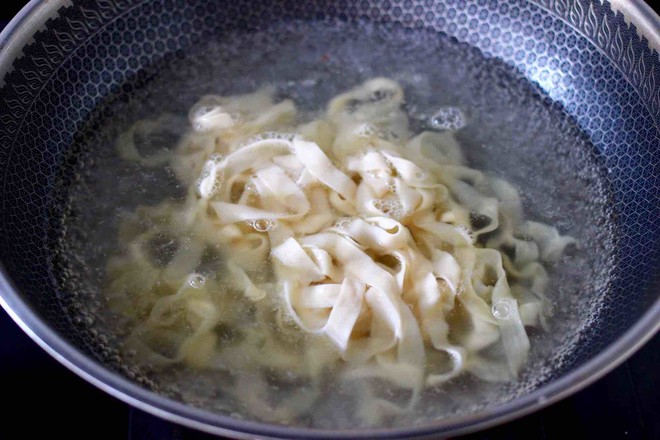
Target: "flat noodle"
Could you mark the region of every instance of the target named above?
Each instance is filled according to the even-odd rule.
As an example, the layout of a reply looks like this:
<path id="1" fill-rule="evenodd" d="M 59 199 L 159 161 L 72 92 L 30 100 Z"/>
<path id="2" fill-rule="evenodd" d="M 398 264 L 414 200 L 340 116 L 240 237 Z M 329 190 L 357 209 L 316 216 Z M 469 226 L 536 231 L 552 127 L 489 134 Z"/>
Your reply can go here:
<path id="1" fill-rule="evenodd" d="M 125 345 L 153 366 L 183 364 L 198 368 L 229 370 L 236 378 L 232 393 L 255 418 L 286 423 L 312 410 L 329 367 L 359 391 L 358 410 L 366 423 L 378 423 L 386 416 L 410 411 L 426 387 L 436 387 L 467 371 L 485 380 L 515 380 L 523 366 L 531 346 L 524 326 L 544 325 L 547 311 L 543 305 L 547 274 L 542 262 L 556 262 L 573 239 L 542 223 L 523 222 L 519 193 L 509 184 L 466 167 L 458 144 L 450 132 L 423 132 L 411 138 L 403 109 L 403 89 L 391 79 L 376 78 L 331 100 L 324 117 L 295 128 L 296 109 L 291 101 L 273 102 L 272 89 L 235 97 L 205 96 L 189 113 L 192 129 L 173 152 L 143 157 L 132 142 L 135 130 L 151 129 L 155 122 L 140 122 L 118 141 L 121 156 L 146 166 L 161 166 L 167 161 L 190 191 L 184 203 L 169 201 L 153 207 L 141 207 L 122 227 L 121 239 L 130 250 L 107 264 L 112 307 L 134 320 L 136 325 Z M 262 372 L 265 367 L 309 380 L 315 392 L 295 390 L 290 406 L 274 408 L 266 400 Z M 376 395 L 379 380 L 409 395 L 407 404 Z M 243 335 L 235 340 L 220 340 L 219 327 Z M 200 270 L 211 251 L 217 254 L 213 269 Z M 501 359 L 494 360 L 483 352 L 500 346 Z M 426 358 L 437 350 L 445 361 L 432 363 Z"/>

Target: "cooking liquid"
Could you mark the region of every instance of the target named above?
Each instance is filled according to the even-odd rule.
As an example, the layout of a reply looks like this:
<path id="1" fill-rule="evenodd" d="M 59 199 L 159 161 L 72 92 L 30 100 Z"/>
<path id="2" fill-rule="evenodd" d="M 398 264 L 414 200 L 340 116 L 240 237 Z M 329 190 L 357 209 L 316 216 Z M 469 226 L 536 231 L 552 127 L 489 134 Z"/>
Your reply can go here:
<path id="1" fill-rule="evenodd" d="M 207 410 L 250 418 L 222 388 L 232 378 L 225 372 L 198 370 L 179 365 L 160 370 L 140 363 L 120 345 L 131 329 L 130 323 L 111 309 L 104 294 L 107 259 L 120 251 L 116 236 L 123 218 L 141 204 L 153 205 L 167 198 L 181 199 L 186 191 L 166 166 L 147 169 L 119 158 L 114 146 L 117 136 L 138 120 L 172 115 L 161 131 L 137 141 L 142 152 L 175 147 L 178 139 L 189 128 L 186 113 L 201 96 L 208 94 L 229 95 L 251 92 L 267 84 L 276 87 L 278 97 L 292 99 L 309 119 L 334 96 L 378 75 L 396 80 L 405 88 L 407 110 L 413 134 L 425 130 L 455 130 L 470 167 L 504 178 L 516 187 L 522 197 L 525 218 L 557 227 L 562 234 L 576 238 L 580 245 L 549 269 L 550 282 L 546 292 L 553 309 L 548 331 L 530 328 L 531 354 L 518 382 L 487 383 L 465 374 L 437 388 L 427 390 L 413 412 L 386 420 L 384 425 L 401 427 L 422 424 L 457 414 L 466 414 L 526 394 L 561 373 L 585 329 L 598 313 L 600 293 L 605 287 L 613 253 L 613 233 L 606 208 L 608 196 L 598 158 L 592 146 L 559 106 L 544 98 L 539 89 L 509 67 L 445 36 L 423 31 L 406 32 L 379 25 L 295 22 L 258 32 L 229 34 L 218 40 L 204 42 L 189 53 L 153 66 L 135 80 L 131 92 L 113 96 L 99 110 L 71 152 L 77 156 L 75 167 L 63 170 L 60 189 L 68 201 L 55 272 L 67 274 L 62 287 L 79 306 L 73 319 L 87 330 L 89 350 L 124 374 L 165 395 Z M 283 422 L 291 425 L 337 429 L 363 425 L 352 413 L 355 390 L 334 383 L 330 377 L 318 402 L 302 417 Z M 272 399 L 286 401 L 286 387 L 305 386 L 273 377 L 267 389 Z M 210 257 L 194 283 L 202 283 L 222 261 Z M 166 244 L 159 250 L 166 259 L 168 250 Z"/>

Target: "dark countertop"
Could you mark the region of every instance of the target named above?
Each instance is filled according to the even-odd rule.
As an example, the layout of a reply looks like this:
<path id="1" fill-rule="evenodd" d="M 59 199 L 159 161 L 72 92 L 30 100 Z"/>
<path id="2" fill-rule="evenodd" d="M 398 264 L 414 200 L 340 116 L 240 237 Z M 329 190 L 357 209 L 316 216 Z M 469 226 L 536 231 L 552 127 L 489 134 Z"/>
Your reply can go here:
<path id="1" fill-rule="evenodd" d="M 138 440 L 208 440 L 212 437 L 166 422 L 133 408 L 95 388 L 63 367 L 31 341 L 13 322 L 4 311 L 0 311 L 0 387 L 3 403 L 0 431 L 0 439 L 44 438 L 85 439 L 98 438 Z M 630 359 L 588 388 L 543 410 L 501 426 L 464 437 L 465 440 L 536 439 L 594 438 L 603 439 L 660 439 L 660 335 L 657 335 Z M 0 15 L 0 30 L 26 1 L 20 0 L 3 0 Z M 27 413 L 35 416 L 31 423 L 24 423 Z M 88 430 L 89 426 L 94 427 L 94 433 Z"/>

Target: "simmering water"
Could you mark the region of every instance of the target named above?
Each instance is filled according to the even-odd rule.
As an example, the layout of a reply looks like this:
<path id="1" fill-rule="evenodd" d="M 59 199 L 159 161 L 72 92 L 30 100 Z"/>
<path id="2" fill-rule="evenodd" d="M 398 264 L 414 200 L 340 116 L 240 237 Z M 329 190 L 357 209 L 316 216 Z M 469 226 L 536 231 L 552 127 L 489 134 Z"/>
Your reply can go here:
<path id="1" fill-rule="evenodd" d="M 167 167 L 144 168 L 119 158 L 114 147 L 117 137 L 138 120 L 168 118 L 159 131 L 137 142 L 144 153 L 164 147 L 174 148 L 179 137 L 188 129 L 187 110 L 205 94 L 228 95 L 251 92 L 265 85 L 272 85 L 280 98 L 291 98 L 302 111 L 312 112 L 324 106 L 330 98 L 371 78 L 382 76 L 394 79 L 404 87 L 407 99 L 405 106 L 414 132 L 425 130 L 456 130 L 469 166 L 506 179 L 520 192 L 527 219 L 543 222 L 578 240 L 579 246 L 550 269 L 550 281 L 547 293 L 554 310 L 548 331 L 530 330 L 531 355 L 519 381 L 505 384 L 485 383 L 464 375 L 435 390 L 427 390 L 415 412 L 389 423 L 398 427 L 464 414 L 520 396 L 555 377 L 598 311 L 600 294 L 605 289 L 613 252 L 607 189 L 593 147 L 564 113 L 510 67 L 484 57 L 477 51 L 437 33 L 419 31 L 413 32 L 363 24 L 295 22 L 258 32 L 226 35 L 220 40 L 203 42 L 191 52 L 148 69 L 131 87 L 131 92 L 111 97 L 98 111 L 79 142 L 71 149 L 77 158 L 74 168 L 63 170 L 60 189 L 68 201 L 56 267 L 64 288 L 81 307 L 74 320 L 87 328 L 91 350 L 126 375 L 166 395 L 203 408 L 243 418 L 244 414 L 222 391 L 227 375 L 178 367 L 156 372 L 147 365 L 136 365 L 131 356 L 116 350 L 131 329 L 125 319 L 111 312 L 102 291 L 106 282 L 105 268 L 108 258 L 117 252 L 117 232 L 123 218 L 141 204 L 154 204 L 168 198 L 181 198 L 185 190 Z M 291 423 L 322 428 L 348 428 L 358 423 L 350 414 L 351 389 L 328 386 L 327 395 L 309 418 Z M 204 273 L 189 278 L 192 287 L 204 285 Z M 506 304 L 496 304 L 492 313 L 506 315 Z M 271 226 L 254 224 L 255 229 Z"/>

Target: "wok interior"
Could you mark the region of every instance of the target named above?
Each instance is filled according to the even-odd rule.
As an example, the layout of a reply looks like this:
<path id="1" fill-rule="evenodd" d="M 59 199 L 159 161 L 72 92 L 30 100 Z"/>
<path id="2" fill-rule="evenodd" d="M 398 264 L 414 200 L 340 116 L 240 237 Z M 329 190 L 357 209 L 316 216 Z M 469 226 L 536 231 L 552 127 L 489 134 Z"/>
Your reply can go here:
<path id="1" fill-rule="evenodd" d="M 24 65 L 9 74 L 0 95 L 9 105 L 2 111 L 5 171 L 2 210 L 2 262 L 21 295 L 57 332 L 103 364 L 163 394 L 221 413 L 227 408 L 213 408 L 213 397 L 165 385 L 168 381 L 146 375 L 118 355 L 116 337 L 95 313 L 95 292 L 101 284 L 103 256 L 92 252 L 112 232 L 112 224 L 91 237 L 84 234 L 91 206 L 100 206 L 110 219 L 116 205 L 101 206 L 97 199 L 112 193 L 112 188 L 77 186 L 79 180 L 95 179 L 112 160 L 113 137 L 136 118 L 166 110 L 181 114 L 204 93 L 244 91 L 252 85 L 270 81 L 311 108 L 342 88 L 379 73 L 399 74 L 420 107 L 427 101 L 466 108 L 473 119 L 461 136 L 471 163 L 502 174 L 524 189 L 525 208 L 530 218 L 539 218 L 581 238 L 584 247 L 558 270 L 556 289 L 557 311 L 554 332 L 538 336 L 537 352 L 519 385 L 483 390 L 466 400 L 446 398 L 472 385 L 461 382 L 437 395 L 439 404 L 405 422 L 411 426 L 450 414 L 463 413 L 518 397 L 584 364 L 624 333 L 651 306 L 657 295 L 660 227 L 653 222 L 659 215 L 658 107 L 640 97 L 640 88 L 630 84 L 617 66 L 567 23 L 531 3 L 508 8 L 416 4 L 391 8 L 368 4 L 346 7 L 330 1 L 305 6 L 246 2 L 221 8 L 214 2 L 199 1 L 166 8 L 145 1 L 131 9 L 98 6 L 97 13 L 85 15 L 73 6 L 51 27 L 75 36 L 86 30 L 74 25 L 82 20 L 95 20 L 103 26 L 89 38 L 80 38 L 72 53 L 65 59 L 49 56 L 45 37 L 31 48 L 33 68 L 40 73 L 49 62 L 53 72 L 36 87 L 20 88 L 32 66 Z M 385 21 L 395 21 L 366 37 L 362 31 L 371 26 L 341 25 L 325 27 L 316 21 Z M 305 71 L 317 74 L 323 87 L 304 87 Z M 416 72 L 435 72 L 425 86 L 413 79 Z M 336 55 L 334 62 L 319 69 L 319 60 L 328 52 Z M 516 67 L 522 75 L 503 63 L 483 58 L 497 55 Z M 467 84 L 482 84 L 477 93 L 461 93 Z M 439 52 L 451 62 L 433 70 Z M 73 204 L 71 187 L 86 192 Z M 469 42 L 469 46 L 435 33 L 439 31 Z M 136 170 L 124 167 L 125 176 L 116 176 L 119 182 Z M 502 102 L 518 112 L 501 112 Z M 14 102 L 29 102 L 13 113 Z M 294 23 L 275 27 L 275 21 Z M 648 61 L 658 65 L 657 55 Z"/>

